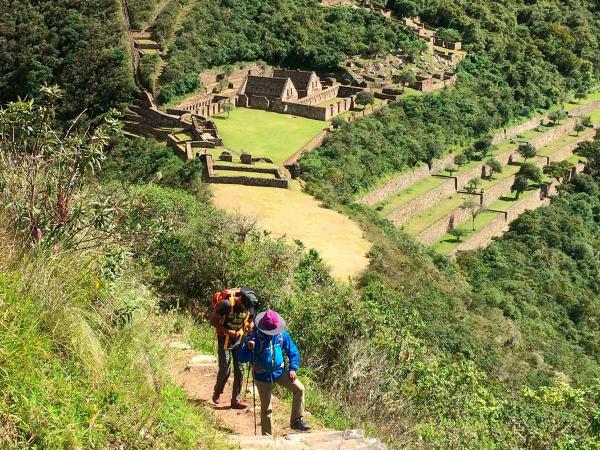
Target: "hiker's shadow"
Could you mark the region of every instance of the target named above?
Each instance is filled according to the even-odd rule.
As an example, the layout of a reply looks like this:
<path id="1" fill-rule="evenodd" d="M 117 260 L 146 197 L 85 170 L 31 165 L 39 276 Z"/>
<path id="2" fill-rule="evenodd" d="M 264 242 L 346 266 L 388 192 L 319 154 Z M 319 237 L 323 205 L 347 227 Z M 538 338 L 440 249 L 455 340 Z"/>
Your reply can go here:
<path id="1" fill-rule="evenodd" d="M 220 406 L 216 405 L 213 403 L 203 399 L 192 399 L 194 400 L 190 400 L 195 406 L 206 407 L 219 411 L 220 410 L 227 410 L 232 409 L 231 406 L 225 405 Z"/>

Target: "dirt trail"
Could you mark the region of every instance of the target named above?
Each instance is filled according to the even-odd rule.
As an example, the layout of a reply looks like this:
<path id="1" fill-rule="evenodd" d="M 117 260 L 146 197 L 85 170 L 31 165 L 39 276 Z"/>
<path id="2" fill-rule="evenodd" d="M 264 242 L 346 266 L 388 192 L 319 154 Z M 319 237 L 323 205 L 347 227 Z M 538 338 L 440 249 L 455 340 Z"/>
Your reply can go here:
<path id="1" fill-rule="evenodd" d="M 170 346 L 170 361 L 169 368 L 172 379 L 184 389 L 190 401 L 198 405 L 211 409 L 219 430 L 230 434 L 229 441 L 232 448 L 239 448 L 243 450 L 259 450 L 263 449 L 296 450 L 300 449 L 313 450 L 349 450 L 362 449 L 385 450 L 385 446 L 376 439 L 365 438 L 361 430 L 334 431 L 323 428 L 316 420 L 312 420 L 308 411 L 306 415 L 313 428 L 309 433 L 295 432 L 289 428 L 290 407 L 285 403 L 273 395 L 273 428 L 274 436 L 260 436 L 260 403 L 256 392 L 256 419 L 257 435 L 255 435 L 254 418 L 252 404 L 252 384 L 251 379 L 246 390 L 246 372 L 243 385 L 244 395 L 249 407 L 244 410 L 234 410 L 229 407 L 230 402 L 233 376 L 231 376 L 226 386 L 219 405 L 215 405 L 211 400 L 217 369 L 215 357 L 211 355 L 202 355 L 190 349 L 189 345 L 179 342 L 172 342 Z"/>
<path id="2" fill-rule="evenodd" d="M 219 428 L 226 432 L 238 435 L 254 435 L 254 424 L 252 386 L 251 378 L 246 391 L 246 384 L 247 370 L 244 374 L 243 394 L 248 405 L 245 410 L 230 409 L 230 403 L 233 377 L 232 373 L 226 386 L 219 405 L 215 405 L 212 401 L 213 386 L 216 378 L 217 368 L 215 357 L 211 355 L 200 355 L 191 350 L 177 350 L 177 346 L 182 349 L 186 344 L 174 343 L 176 353 L 171 364 L 171 376 L 186 392 L 190 401 L 209 408 L 214 412 Z M 273 431 L 276 436 L 282 436 L 293 432 L 289 427 L 290 408 L 287 404 L 274 397 L 273 402 Z M 256 391 L 257 432 L 260 436 L 260 402 Z M 316 429 L 320 428 L 317 424 Z"/>

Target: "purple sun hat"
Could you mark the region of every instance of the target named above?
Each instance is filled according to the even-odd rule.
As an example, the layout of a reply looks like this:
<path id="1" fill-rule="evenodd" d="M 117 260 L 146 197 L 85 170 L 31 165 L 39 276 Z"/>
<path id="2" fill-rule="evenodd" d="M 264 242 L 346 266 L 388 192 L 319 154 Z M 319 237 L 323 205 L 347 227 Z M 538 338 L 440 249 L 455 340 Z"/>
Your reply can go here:
<path id="1" fill-rule="evenodd" d="M 267 310 L 258 314 L 255 320 L 256 327 L 264 334 L 272 336 L 280 334 L 285 331 L 286 325 L 284 319 L 276 312 L 271 310 Z"/>

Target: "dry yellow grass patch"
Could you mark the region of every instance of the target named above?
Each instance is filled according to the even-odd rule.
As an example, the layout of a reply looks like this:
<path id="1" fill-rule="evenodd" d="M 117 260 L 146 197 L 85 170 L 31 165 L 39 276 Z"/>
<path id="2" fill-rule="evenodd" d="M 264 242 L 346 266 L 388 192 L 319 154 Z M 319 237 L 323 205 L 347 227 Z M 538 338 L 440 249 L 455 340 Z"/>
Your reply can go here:
<path id="1" fill-rule="evenodd" d="M 367 267 L 369 261 L 366 255 L 371 247 L 371 243 L 365 239 L 359 226 L 349 218 L 335 211 L 321 207 L 318 201 L 298 189 L 297 185 L 287 190 L 283 189 L 234 185 L 212 185 L 215 206 L 230 212 L 237 213 L 255 219 L 258 227 L 271 231 L 276 236 L 284 236 L 291 241 L 297 239 L 303 242 L 306 247 L 316 249 L 327 264 L 331 266 L 333 275 L 338 278 L 343 279 L 356 276 Z"/>

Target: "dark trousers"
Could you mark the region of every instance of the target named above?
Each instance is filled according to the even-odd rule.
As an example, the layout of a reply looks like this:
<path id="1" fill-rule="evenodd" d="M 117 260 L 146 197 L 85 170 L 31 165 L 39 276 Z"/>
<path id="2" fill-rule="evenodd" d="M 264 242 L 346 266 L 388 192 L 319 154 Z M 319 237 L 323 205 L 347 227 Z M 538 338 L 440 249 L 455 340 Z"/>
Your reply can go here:
<path id="1" fill-rule="evenodd" d="M 232 402 L 240 400 L 242 388 L 243 374 L 243 368 L 238 359 L 238 347 L 234 349 L 224 349 L 225 337 L 223 336 L 218 336 L 218 364 L 219 368 L 216 383 L 214 389 L 214 393 L 220 395 L 223 391 L 226 383 L 230 375 L 230 362 L 232 362 L 234 377 L 232 395 Z"/>

